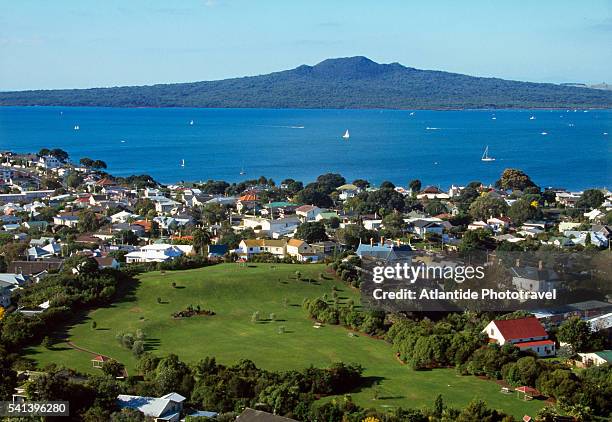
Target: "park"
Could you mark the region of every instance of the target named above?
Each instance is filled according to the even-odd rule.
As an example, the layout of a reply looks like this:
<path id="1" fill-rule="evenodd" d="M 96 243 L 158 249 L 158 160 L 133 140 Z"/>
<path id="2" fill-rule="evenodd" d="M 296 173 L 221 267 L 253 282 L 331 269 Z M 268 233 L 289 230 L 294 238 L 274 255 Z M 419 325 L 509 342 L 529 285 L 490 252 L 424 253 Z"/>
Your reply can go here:
<path id="1" fill-rule="evenodd" d="M 183 361 L 194 362 L 208 356 L 215 357 L 220 363 L 231 364 L 243 359 L 250 359 L 260 368 L 283 371 L 310 367 L 328 367 L 332 362 L 358 363 L 364 368 L 365 386 L 351 394 L 353 401 L 362 406 L 390 410 L 399 407 L 420 407 L 431 404 L 439 393 L 448 404 L 462 407 L 474 398 L 486 400 L 488 405 L 521 418 L 525 413 L 534 414 L 544 403 L 537 400 L 526 402 L 501 392 L 497 383 L 472 376 L 458 376 L 453 368 L 415 371 L 398 361 L 389 344 L 383 340 L 352 332 L 340 326 L 323 325 L 309 319 L 301 304 L 306 299 L 336 295 L 342 304 L 350 300 L 360 304 L 359 292 L 338 280 L 321 264 L 298 265 L 253 263 L 246 264 L 226 263 L 193 270 L 142 273 L 132 285 L 121 286 L 123 292 L 113 304 L 76 317 L 70 326 L 50 334 L 53 344 L 28 348 L 24 354 L 42 367 L 53 363 L 87 373 L 98 373 L 91 360 L 98 354 L 122 362 L 130 375 L 136 374 L 137 356 L 115 338 L 122 333 L 142 333 L 145 350 L 160 356 L 176 353 Z M 190 316 L 173 318 L 173 314 Z"/>

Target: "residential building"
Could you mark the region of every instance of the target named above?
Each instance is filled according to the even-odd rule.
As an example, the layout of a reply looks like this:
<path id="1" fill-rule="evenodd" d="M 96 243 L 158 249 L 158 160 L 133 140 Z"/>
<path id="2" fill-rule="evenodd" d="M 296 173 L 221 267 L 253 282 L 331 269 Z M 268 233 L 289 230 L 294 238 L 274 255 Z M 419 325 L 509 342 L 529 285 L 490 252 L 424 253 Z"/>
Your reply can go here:
<path id="1" fill-rule="evenodd" d="M 483 332 L 487 334 L 490 340 L 497 343 L 501 346 L 507 343 L 512 344 L 523 351 L 528 350 L 532 351 L 541 357 L 554 356 L 556 353 L 555 342 L 549 339 L 548 334 L 538 319 L 534 317 L 529 317 L 520 319 L 504 320 L 493 320 L 486 326 Z"/>
<path id="2" fill-rule="evenodd" d="M 140 411 L 145 417 L 150 418 L 156 422 L 179 422 L 183 408 L 183 402 L 187 399 L 177 393 L 170 393 L 158 398 L 127 395 L 119 395 L 117 398 L 117 405 L 121 408 L 127 408 Z"/>

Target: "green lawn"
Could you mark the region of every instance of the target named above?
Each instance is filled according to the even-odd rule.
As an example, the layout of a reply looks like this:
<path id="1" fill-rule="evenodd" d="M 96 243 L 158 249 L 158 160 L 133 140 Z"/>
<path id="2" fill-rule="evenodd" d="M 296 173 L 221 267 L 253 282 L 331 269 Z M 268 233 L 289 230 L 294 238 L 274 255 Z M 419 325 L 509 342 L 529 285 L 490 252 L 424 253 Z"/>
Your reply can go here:
<path id="1" fill-rule="evenodd" d="M 215 356 L 219 362 L 230 364 L 242 358 L 252 359 L 258 366 L 269 369 L 283 370 L 313 366 L 324 367 L 335 361 L 356 362 L 363 366 L 370 385 L 352 395 L 355 402 L 367 407 L 420 407 L 431 404 L 438 393 L 443 394 L 447 402 L 461 407 L 474 398 L 484 398 L 489 405 L 521 417 L 526 413 L 533 415 L 543 403 L 519 401 L 515 396 L 501 394 L 498 384 L 473 377 L 459 377 L 450 369 L 416 372 L 397 362 L 388 343 L 361 335 L 350 337 L 346 329 L 336 326 L 315 327 L 300 306 L 304 298 L 319 296 L 326 292 L 331 298 L 332 286 L 338 287 L 341 300 L 352 298 L 358 303 L 358 293 L 335 280 L 320 280 L 319 275 L 326 270 L 323 265 L 256 264 L 246 267 L 235 264 L 225 264 L 201 269 L 166 273 L 152 272 L 139 276 L 139 283 L 125 299 L 109 307 L 96 310 L 81 319 L 65 333 L 56 335 L 58 343 L 50 350 L 40 347 L 28 349 L 25 353 L 42 365 L 56 363 L 87 372 L 98 371 L 91 368 L 90 355 L 70 348 L 62 341 L 67 339 L 80 347 L 110 356 L 125 364 L 130 373 L 134 372 L 135 360 L 130 351 L 121 347 L 114 338 L 118 331 L 135 331 L 138 327 L 146 333 L 148 349 L 157 354 L 177 353 L 184 360 L 194 362 L 206 356 Z M 172 312 L 183 309 L 190 304 L 215 311 L 215 316 L 176 320 L 171 317 Z M 313 282 L 298 281 L 295 276 L 296 269 Z M 251 317 L 258 310 L 262 322 L 252 323 Z M 269 313 L 274 313 L 277 321 L 268 321 Z M 91 328 L 91 320 L 96 320 L 97 330 Z M 279 326 L 285 327 L 285 333 L 279 334 Z M 156 303 L 159 296 L 163 304 Z M 374 400 L 376 388 L 378 399 Z"/>

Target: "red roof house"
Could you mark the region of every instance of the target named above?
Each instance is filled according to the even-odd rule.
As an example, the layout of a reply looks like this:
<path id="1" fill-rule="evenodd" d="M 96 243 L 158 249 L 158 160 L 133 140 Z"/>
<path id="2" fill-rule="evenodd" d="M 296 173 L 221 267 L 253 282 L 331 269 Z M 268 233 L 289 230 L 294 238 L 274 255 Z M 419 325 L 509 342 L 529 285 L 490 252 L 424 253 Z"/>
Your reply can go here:
<path id="1" fill-rule="evenodd" d="M 489 323 L 483 331 L 488 335 L 490 341 L 503 345 L 509 343 L 514 345 L 522 350 L 530 350 L 543 357 L 555 355 L 555 343 L 549 339 L 548 334 L 538 319 L 534 317 L 527 317 L 525 318 L 506 320 L 494 320 Z"/>

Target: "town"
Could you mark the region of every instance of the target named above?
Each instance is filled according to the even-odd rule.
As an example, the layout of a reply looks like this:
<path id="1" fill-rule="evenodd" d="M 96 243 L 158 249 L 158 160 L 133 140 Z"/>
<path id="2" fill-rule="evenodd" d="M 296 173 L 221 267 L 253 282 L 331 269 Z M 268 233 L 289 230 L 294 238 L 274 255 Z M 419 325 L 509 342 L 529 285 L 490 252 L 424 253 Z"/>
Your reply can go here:
<path id="1" fill-rule="evenodd" d="M 265 177 L 234 183 L 213 180 L 162 185 L 148 175 L 116 177 L 108 173 L 105 162 L 87 157 L 70 157 L 63 149 L 44 149 L 36 153 L 0 152 L 0 334 L 1 400 L 61 400 L 60 390 L 46 393 L 41 380 L 61 379 L 73 389 L 93 372 L 110 376 L 112 387 L 100 383 L 86 387 L 107 399 L 82 399 L 81 406 L 70 404 L 83 420 L 224 420 L 251 421 L 325 420 L 326 414 L 344 414 L 348 420 L 484 420 L 594 420 L 612 413 L 611 365 L 612 292 L 610 285 L 612 222 L 612 191 L 595 187 L 576 192 L 557 187 L 540 187 L 520 169 L 506 169 L 495 183 L 474 182 L 446 187 L 428 186 L 415 178 L 401 187 L 387 181 L 375 186 L 363 179 L 348 181 L 338 174 L 326 173 L 310 183 L 289 179 L 277 182 Z M 173 314 L 173 322 L 191 319 L 211 321 L 233 311 L 216 305 L 212 298 L 191 293 L 190 280 L 238 280 L 249 275 L 276 283 L 275 292 L 296 285 L 300 294 L 277 293 L 280 312 L 301 317 L 321 334 L 331 325 L 345 326 L 350 336 L 368 335 L 368 341 L 390 344 L 398 372 L 403 364 L 417 371 L 455 367 L 459 375 L 485 377 L 498 393 L 496 400 L 515 400 L 517 408 L 492 410 L 472 403 L 464 408 L 443 403 L 442 391 L 432 391 L 432 409 L 412 409 L 406 400 L 392 417 L 381 410 L 380 385 L 363 386 L 361 370 L 339 356 L 346 366 L 299 372 L 301 387 L 291 391 L 289 375 L 247 366 L 226 366 L 224 355 L 188 368 L 195 346 L 184 344 L 170 357 L 158 352 L 147 331 L 112 318 L 108 306 L 131 294 L 124 285 L 141 290 L 150 276 L 153 296 L 152 307 L 189 299 Z M 508 253 L 513 257 L 504 276 L 499 276 L 496 286 L 516 290 L 522 296 L 566 299 L 562 302 L 512 312 L 382 313 L 359 306 L 359 289 L 368 262 L 393 266 L 416 260 L 450 268 L 447 259 L 485 251 L 488 264 Z M 77 325 L 66 344 L 73 357 L 86 356 L 74 365 L 43 367 L 59 356 L 57 331 L 68 325 Z M 120 341 L 110 349 L 95 349 L 78 341 L 79 331 L 93 338 L 105 335 L 102 326 Z M 231 384 L 248 376 L 253 388 L 222 394 L 212 388 L 214 376 Z M 545 261 L 547 254 L 571 254 L 574 267 L 582 255 L 587 263 L 572 272 Z M 254 326 L 279 320 L 275 312 L 263 316 L 258 309 L 246 324 Z M 254 387 L 268 376 L 276 390 Z M 93 311 L 86 324 L 70 318 Z M 110 326 L 100 315 L 104 311 L 120 326 Z M 134 307 L 142 322 L 153 317 Z M 162 383 L 164 369 L 172 373 L 172 381 Z M 313 297 L 301 292 L 306 288 L 318 289 Z M 336 397 L 320 406 L 315 398 Z M 292 331 L 279 324 L 278 336 Z M 482 412 L 480 419 L 463 417 L 467 414 Z M 201 360 L 210 355 L 202 349 Z"/>

